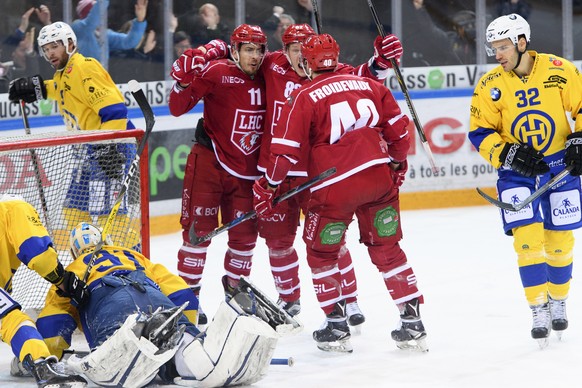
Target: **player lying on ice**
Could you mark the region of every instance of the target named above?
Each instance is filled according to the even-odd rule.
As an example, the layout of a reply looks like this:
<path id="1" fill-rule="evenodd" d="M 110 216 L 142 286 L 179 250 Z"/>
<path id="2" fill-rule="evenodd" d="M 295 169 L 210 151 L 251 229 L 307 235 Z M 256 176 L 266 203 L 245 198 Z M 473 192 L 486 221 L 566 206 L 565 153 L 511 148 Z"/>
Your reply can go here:
<path id="1" fill-rule="evenodd" d="M 272 303 L 266 304 L 259 290 L 237 291 L 231 300 L 222 303 L 207 330 L 201 334 L 196 326 L 198 299 L 180 277 L 171 273 L 162 265 L 153 263 L 136 251 L 112 245 L 107 235 L 102 251 L 98 252 L 86 285 L 89 297 L 77 306 L 73 306 L 70 299 L 62 297 L 54 287 L 49 291 L 45 308 L 40 313 L 37 325 L 52 353 L 61 356 L 71 343 L 71 337 L 76 327 L 81 327 L 91 350 L 85 357 L 71 356 L 67 362 L 70 369 L 82 373 L 96 384 L 107 386 L 141 387 L 153 380 L 157 373 L 166 382 L 187 386 L 213 387 L 254 383 L 265 376 L 278 340 L 283 332 L 301 328 L 299 324 Z M 66 269 L 82 278 L 92 251 L 101 239 L 101 231 L 90 223 L 80 223 L 70 235 L 71 253 L 75 259 Z"/>

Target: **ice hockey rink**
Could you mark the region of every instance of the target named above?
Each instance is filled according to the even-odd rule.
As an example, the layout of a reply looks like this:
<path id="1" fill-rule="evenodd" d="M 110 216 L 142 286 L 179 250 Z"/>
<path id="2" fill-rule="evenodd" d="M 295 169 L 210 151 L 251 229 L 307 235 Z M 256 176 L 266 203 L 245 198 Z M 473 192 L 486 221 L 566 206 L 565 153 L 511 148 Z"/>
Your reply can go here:
<path id="1" fill-rule="evenodd" d="M 390 335 L 398 320 L 398 313 L 385 288 L 382 279 L 370 262 L 365 247 L 358 243 L 357 224 L 353 223 L 348 231 L 348 244 L 353 258 L 359 286 L 359 303 L 367 319 L 359 334 L 352 333 L 353 354 L 324 353 L 316 348 L 310 334 L 323 323 L 324 316 L 317 304 L 311 285 L 310 273 L 306 263 L 303 243 L 298 236 L 296 246 L 301 258 L 300 274 L 303 287 L 301 320 L 304 325 L 303 333 L 280 339 L 274 356 L 280 358 L 294 357 L 294 367 L 272 365 L 265 379 L 253 385 L 258 388 L 313 387 L 501 387 L 518 386 L 523 387 L 578 386 L 580 377 L 580 350 L 582 346 L 582 313 L 581 288 L 575 268 L 568 308 L 570 326 L 559 342 L 553 332 L 548 348 L 540 350 L 536 341 L 530 338 L 531 316 L 520 282 L 511 238 L 505 236 L 501 230 L 498 211 L 492 206 L 402 212 L 402 223 L 405 235 L 402 244 L 416 273 L 419 286 L 426 297 L 421 312 L 428 334 L 429 353 L 415 353 L 396 349 Z M 209 316 L 213 314 L 223 296 L 220 280 L 227 234 L 222 234 L 214 239 L 209 251 L 201 297 L 202 306 Z M 161 262 L 175 271 L 175 255 L 181 243 L 180 233 L 151 238 L 152 260 Z M 260 239 L 255 254 L 251 279 L 270 295 L 275 296 L 265 244 Z M 0 387 L 37 386 L 32 379 L 16 379 L 9 376 L 9 367 L 12 354 L 7 344 L 0 346 Z M 582 251 L 582 235 L 579 231 L 575 259 L 580 258 Z"/>

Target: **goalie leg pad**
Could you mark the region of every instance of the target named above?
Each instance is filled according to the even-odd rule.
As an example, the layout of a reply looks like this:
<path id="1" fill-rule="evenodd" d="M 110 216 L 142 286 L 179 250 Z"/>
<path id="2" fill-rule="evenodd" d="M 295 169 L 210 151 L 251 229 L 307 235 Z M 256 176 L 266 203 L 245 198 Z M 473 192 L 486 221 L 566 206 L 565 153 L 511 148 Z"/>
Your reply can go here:
<path id="1" fill-rule="evenodd" d="M 138 322 L 139 313 L 128 316 L 123 325 L 110 337 L 94 351 L 82 359 L 74 355 L 67 360 L 68 365 L 77 373 L 81 373 L 98 385 L 107 386 L 140 387 L 144 386 L 154 379 L 160 367 L 172 358 L 177 350 L 177 346 L 158 355 L 159 348 L 143 337 L 137 337 L 134 331 Z"/>
<path id="2" fill-rule="evenodd" d="M 242 315 L 226 302 L 222 302 L 212 322 L 207 329 L 205 338 L 195 340 L 185 348 L 183 352 L 177 354 L 176 361 L 177 370 L 182 377 L 175 379 L 175 383 L 182 386 L 211 387 L 230 385 L 251 384 L 262 379 L 266 373 L 276 345 L 280 335 L 263 320 L 255 316 Z"/>

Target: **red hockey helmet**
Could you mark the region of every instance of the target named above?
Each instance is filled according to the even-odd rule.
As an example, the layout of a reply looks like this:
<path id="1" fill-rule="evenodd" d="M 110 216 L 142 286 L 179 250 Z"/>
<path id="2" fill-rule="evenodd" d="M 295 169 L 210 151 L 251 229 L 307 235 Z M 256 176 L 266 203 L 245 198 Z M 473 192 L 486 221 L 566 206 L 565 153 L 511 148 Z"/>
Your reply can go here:
<path id="1" fill-rule="evenodd" d="M 286 29 L 282 37 L 282 41 L 285 46 L 294 43 L 301 43 L 305 41 L 308 37 L 316 34 L 312 27 L 308 24 L 293 24 Z"/>
<path id="2" fill-rule="evenodd" d="M 242 24 L 235 28 L 231 36 L 231 45 L 238 47 L 238 45 L 245 43 L 251 43 L 259 45 L 267 45 L 267 38 L 260 26 L 254 25 Z"/>
<path id="3" fill-rule="evenodd" d="M 313 71 L 317 71 L 334 70 L 338 63 L 339 52 L 340 52 L 339 46 L 333 37 L 328 34 L 323 34 L 319 35 L 311 35 L 302 45 L 301 53 L 303 58 L 307 61 L 309 67 Z"/>

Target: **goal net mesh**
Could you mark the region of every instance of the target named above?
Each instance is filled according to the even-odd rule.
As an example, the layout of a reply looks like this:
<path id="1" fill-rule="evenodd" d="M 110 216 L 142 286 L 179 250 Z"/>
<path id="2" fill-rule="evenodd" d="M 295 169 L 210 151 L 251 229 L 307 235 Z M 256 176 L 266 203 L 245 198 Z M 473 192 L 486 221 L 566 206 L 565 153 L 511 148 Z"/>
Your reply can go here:
<path id="1" fill-rule="evenodd" d="M 59 259 L 65 267 L 73 260 L 69 252 L 69 233 L 79 222 L 89 222 L 103 228 L 137 150 L 137 144 L 144 132 L 140 130 L 118 131 L 99 131 L 57 132 L 0 138 L 0 193 L 18 194 L 35 207 L 48 231 L 59 254 Z M 141 250 L 142 239 L 147 239 L 142 230 L 142 217 L 147 222 L 147 198 L 141 195 L 141 172 L 145 170 L 143 164 L 134 175 L 113 223 L 110 235 L 115 245 Z M 42 308 L 50 283 L 22 264 L 12 279 L 12 297 L 20 303 L 25 310 L 38 310 Z M 139 161 L 146 164 L 145 171 L 147 171 L 147 156 Z"/>

